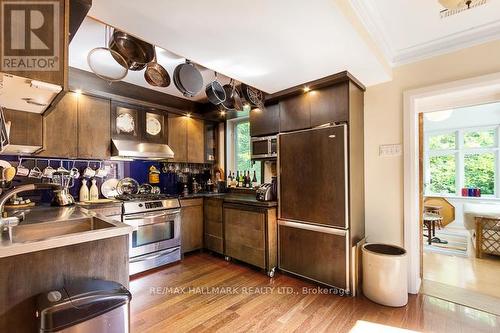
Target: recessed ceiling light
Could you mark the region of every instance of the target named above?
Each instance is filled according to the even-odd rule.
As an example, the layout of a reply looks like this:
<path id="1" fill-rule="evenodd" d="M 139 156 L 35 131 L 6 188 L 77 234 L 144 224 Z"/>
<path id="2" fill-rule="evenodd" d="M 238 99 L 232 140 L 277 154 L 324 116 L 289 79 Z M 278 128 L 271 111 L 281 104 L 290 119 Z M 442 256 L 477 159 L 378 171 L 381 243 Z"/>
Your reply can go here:
<path id="1" fill-rule="evenodd" d="M 303 89 L 304 92 L 306 93 L 312 90 L 311 89 L 309 86 L 305 86 Z"/>

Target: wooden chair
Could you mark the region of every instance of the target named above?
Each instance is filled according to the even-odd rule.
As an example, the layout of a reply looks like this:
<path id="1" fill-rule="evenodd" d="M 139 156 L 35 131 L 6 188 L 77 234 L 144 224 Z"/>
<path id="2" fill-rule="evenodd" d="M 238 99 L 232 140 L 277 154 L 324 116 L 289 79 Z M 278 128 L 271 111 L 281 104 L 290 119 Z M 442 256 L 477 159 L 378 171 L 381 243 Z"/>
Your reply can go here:
<path id="1" fill-rule="evenodd" d="M 475 242 L 476 254 L 476 258 L 482 258 L 483 253 L 485 253 L 500 256 L 500 217 L 492 218 L 494 217 L 488 217 L 478 216 L 475 218 L 476 228 L 476 238 Z"/>

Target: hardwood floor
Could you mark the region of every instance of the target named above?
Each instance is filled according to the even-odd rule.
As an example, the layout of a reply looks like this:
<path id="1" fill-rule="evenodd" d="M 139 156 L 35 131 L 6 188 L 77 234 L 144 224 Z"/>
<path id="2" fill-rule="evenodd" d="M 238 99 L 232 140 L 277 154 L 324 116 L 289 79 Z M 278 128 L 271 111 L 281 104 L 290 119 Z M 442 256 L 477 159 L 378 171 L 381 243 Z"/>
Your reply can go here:
<path id="1" fill-rule="evenodd" d="M 226 262 L 220 258 L 207 254 L 196 254 L 188 256 L 180 263 L 130 281 L 130 288 L 133 295 L 131 306 L 131 332 L 246 332 L 250 331 L 261 332 L 408 332 L 402 329 L 421 332 L 498 332 L 500 328 L 500 318 L 486 313 L 428 296 L 419 295 L 410 297 L 408 306 L 400 308 L 391 308 L 378 305 L 362 297 L 350 298 L 335 295 L 312 293 L 318 289 L 313 285 L 285 274 L 278 274 L 274 279 L 270 279 L 262 272 L 241 264 Z M 304 289 L 310 293 L 303 293 Z"/>
<path id="2" fill-rule="evenodd" d="M 499 278 L 500 274 L 500 257 L 486 255 L 481 259 L 470 257 L 452 256 L 430 252 L 424 252 L 423 258 L 424 266 L 424 279 L 446 284 L 452 286 L 466 289 L 470 291 L 500 298 Z"/>

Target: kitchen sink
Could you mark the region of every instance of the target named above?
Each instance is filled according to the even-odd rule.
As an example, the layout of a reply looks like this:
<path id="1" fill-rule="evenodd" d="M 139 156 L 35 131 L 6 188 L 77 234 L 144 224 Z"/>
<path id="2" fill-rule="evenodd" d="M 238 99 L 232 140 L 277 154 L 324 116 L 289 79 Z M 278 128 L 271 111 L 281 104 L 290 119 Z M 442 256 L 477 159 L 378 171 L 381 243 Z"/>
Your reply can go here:
<path id="1" fill-rule="evenodd" d="M 25 224 L 21 224 L 11 227 L 11 231 L 10 236 L 12 243 L 22 243 L 42 240 L 54 237 L 91 231 L 115 227 L 115 225 L 95 217 L 86 217 L 82 218 L 72 219 L 61 221 L 52 221 L 37 223 Z"/>

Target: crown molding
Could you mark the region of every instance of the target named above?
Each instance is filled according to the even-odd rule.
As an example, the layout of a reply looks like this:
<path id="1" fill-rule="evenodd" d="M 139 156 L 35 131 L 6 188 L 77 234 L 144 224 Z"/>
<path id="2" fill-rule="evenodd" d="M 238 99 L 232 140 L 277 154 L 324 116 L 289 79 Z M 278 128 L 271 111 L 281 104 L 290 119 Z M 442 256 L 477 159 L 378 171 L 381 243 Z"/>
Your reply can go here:
<path id="1" fill-rule="evenodd" d="M 406 49 L 399 50 L 391 62 L 396 66 L 398 66 L 422 60 L 467 48 L 484 43 L 500 39 L 500 19 L 474 28 L 466 30 L 450 35 L 444 37 L 431 40 L 425 43 L 419 44 Z"/>
<path id="2" fill-rule="evenodd" d="M 393 65 L 392 60 L 394 57 L 394 51 L 391 46 L 387 38 L 387 34 L 383 30 L 381 23 L 380 25 L 381 18 L 378 13 L 377 9 L 369 2 L 362 0 L 349 0 L 350 3 L 354 11 L 365 28 L 376 44 L 381 50 L 385 57 L 387 62 L 392 66 Z"/>
<path id="3" fill-rule="evenodd" d="M 430 40 L 427 42 L 415 45 L 404 49 L 396 50 L 392 47 L 386 32 L 384 30 L 382 20 L 378 13 L 377 9 L 369 0 L 350 0 L 350 4 L 360 20 L 386 57 L 388 62 L 391 66 L 395 67 L 411 63 L 467 48 L 480 44 L 500 39 L 500 20 L 493 21 L 482 25 L 440 38 Z"/>

